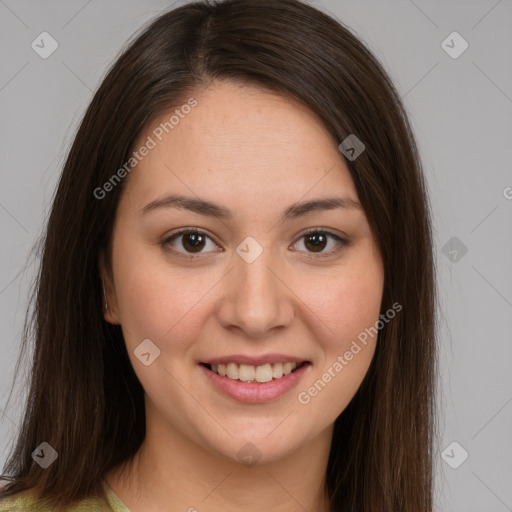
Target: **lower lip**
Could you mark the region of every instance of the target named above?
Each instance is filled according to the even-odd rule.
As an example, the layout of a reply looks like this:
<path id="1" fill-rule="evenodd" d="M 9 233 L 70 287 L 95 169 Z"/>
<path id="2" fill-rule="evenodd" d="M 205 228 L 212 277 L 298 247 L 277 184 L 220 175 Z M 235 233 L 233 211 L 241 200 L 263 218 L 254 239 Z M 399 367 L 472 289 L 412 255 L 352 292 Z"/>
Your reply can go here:
<path id="1" fill-rule="evenodd" d="M 304 374 L 308 371 L 311 364 L 307 362 L 297 370 L 282 377 L 265 383 L 248 383 L 238 380 L 234 380 L 227 377 L 223 377 L 202 365 L 198 365 L 214 385 L 218 389 L 230 397 L 238 401 L 249 403 L 265 403 L 276 399 L 283 395 L 295 387 Z"/>

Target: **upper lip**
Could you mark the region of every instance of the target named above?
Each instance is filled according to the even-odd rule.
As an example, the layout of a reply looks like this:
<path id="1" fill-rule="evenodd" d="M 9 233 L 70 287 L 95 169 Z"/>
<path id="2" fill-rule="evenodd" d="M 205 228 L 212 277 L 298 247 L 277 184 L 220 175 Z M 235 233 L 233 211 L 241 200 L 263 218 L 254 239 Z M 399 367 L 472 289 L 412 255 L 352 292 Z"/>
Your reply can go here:
<path id="1" fill-rule="evenodd" d="M 232 355 L 214 358 L 203 361 L 201 363 L 211 365 L 232 363 L 256 366 L 260 366 L 269 363 L 279 363 L 294 362 L 298 363 L 307 362 L 307 360 L 303 358 L 288 355 L 278 354 L 267 354 L 259 356 L 252 356 L 236 354 Z"/>

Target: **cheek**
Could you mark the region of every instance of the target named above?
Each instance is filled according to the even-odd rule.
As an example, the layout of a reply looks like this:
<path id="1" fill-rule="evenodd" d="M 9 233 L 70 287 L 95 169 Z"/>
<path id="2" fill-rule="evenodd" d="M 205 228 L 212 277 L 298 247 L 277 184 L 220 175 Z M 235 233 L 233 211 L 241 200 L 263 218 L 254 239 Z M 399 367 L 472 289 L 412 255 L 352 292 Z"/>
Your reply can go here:
<path id="1" fill-rule="evenodd" d="M 335 323 L 333 331 L 341 333 L 340 340 L 354 339 L 368 327 L 375 324 L 379 317 L 383 287 L 382 282 L 378 275 L 372 275 L 372 271 L 367 273 L 358 275 L 354 274 L 344 282 L 339 290 L 333 303 L 333 308 L 331 315 Z"/>
<path id="2" fill-rule="evenodd" d="M 307 287 L 303 282 L 300 294 L 304 298 L 310 312 L 311 327 L 317 334 L 316 338 L 323 343 L 325 352 L 330 354 L 334 352 L 338 353 L 347 350 L 353 340 L 368 327 L 372 326 L 378 321 L 381 305 L 384 282 L 382 265 L 379 255 L 373 252 L 371 246 L 353 253 L 336 271 L 332 271 L 318 278 L 315 286 L 310 286 L 314 281 L 310 280 Z"/>
<path id="3" fill-rule="evenodd" d="M 166 264 L 160 259 L 157 263 L 153 255 L 135 252 L 118 260 L 115 277 L 119 316 L 119 320 L 122 325 L 127 345 L 131 347 L 135 346 L 147 337 L 165 351 L 182 349 L 201 327 L 203 321 L 202 317 L 206 303 L 205 294 L 210 287 L 200 279 L 194 278 L 192 274 Z"/>
<path id="4" fill-rule="evenodd" d="M 379 319 L 383 285 L 382 275 L 377 265 L 374 269 L 367 268 L 365 273 L 352 272 L 341 279 L 327 283 L 323 293 L 307 305 L 317 314 L 311 316 L 311 323 L 316 341 L 321 349 L 315 372 L 298 391 L 297 400 L 312 417 L 321 417 L 324 425 L 334 421 L 348 405 L 358 390 L 368 370 L 375 352 L 377 335 L 373 328 Z"/>

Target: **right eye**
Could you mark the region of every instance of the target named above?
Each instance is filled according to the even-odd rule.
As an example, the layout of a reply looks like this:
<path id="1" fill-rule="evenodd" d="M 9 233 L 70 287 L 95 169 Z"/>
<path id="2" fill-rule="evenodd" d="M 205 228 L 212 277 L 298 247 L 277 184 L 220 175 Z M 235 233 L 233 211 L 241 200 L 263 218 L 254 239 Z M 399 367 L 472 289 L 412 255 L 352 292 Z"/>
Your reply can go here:
<path id="1" fill-rule="evenodd" d="M 220 249 L 213 239 L 203 232 L 196 229 L 185 228 L 167 237 L 161 242 L 161 246 L 165 249 L 171 252 L 176 253 L 181 256 L 187 256 L 193 259 L 195 254 L 200 254 L 206 252 L 218 252 Z M 209 240 L 211 244 L 212 250 L 208 251 L 202 251 L 208 244 Z"/>

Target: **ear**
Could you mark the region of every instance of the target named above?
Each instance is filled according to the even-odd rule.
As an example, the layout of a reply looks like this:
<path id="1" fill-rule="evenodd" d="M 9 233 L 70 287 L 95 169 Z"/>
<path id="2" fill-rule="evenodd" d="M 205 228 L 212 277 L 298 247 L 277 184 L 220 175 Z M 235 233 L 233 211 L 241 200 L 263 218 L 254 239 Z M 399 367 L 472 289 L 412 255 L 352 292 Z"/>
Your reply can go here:
<path id="1" fill-rule="evenodd" d="M 105 256 L 103 251 L 101 251 L 98 264 L 99 272 L 102 283 L 102 294 L 103 314 L 104 320 L 113 325 L 120 325 L 119 319 L 117 299 L 115 291 L 115 287 L 111 276 L 107 269 L 105 262 Z"/>

